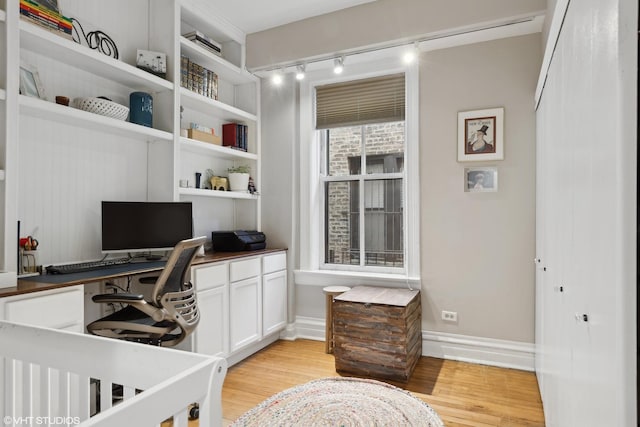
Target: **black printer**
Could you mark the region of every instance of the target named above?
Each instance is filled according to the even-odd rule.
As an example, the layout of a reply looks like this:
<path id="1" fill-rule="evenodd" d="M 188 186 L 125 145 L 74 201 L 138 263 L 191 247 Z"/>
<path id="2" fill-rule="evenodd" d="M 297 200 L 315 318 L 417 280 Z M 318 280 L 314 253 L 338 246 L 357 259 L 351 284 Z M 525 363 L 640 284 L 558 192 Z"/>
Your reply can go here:
<path id="1" fill-rule="evenodd" d="M 238 230 L 234 231 L 216 231 L 212 232 L 212 245 L 214 251 L 223 252 L 248 251 L 262 249 L 266 248 L 266 235 L 262 232 L 251 230 Z"/>

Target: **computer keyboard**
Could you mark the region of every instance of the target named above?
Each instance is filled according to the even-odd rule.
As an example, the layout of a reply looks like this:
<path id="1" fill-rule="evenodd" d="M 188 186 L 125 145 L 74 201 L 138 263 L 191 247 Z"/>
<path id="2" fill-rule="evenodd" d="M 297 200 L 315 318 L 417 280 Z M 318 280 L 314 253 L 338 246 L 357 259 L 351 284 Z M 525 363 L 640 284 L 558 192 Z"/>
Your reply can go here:
<path id="1" fill-rule="evenodd" d="M 102 269 L 108 267 L 131 263 L 131 258 L 117 258 L 115 259 L 108 259 L 97 261 L 92 261 L 72 264 L 60 265 L 51 265 L 46 267 L 47 273 L 50 274 L 67 274 Z"/>

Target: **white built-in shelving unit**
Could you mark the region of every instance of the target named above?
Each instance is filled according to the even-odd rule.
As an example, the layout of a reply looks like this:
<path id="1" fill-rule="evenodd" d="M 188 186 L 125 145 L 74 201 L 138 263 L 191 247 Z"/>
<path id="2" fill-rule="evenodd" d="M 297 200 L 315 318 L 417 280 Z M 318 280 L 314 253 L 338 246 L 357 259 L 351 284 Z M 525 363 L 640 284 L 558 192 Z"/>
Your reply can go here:
<path id="1" fill-rule="evenodd" d="M 38 263 L 48 264 L 95 259 L 100 256 L 100 200 L 191 201 L 194 205 L 195 233 L 211 236 L 211 231 L 223 229 L 260 229 L 260 80 L 245 70 L 245 34 L 216 17 L 215 9 L 203 0 L 116 0 L 109 2 L 94 0 L 57 0 L 64 16 L 78 18 L 86 32 L 99 30 L 109 35 L 118 48 L 120 58 L 116 59 L 20 19 L 18 0 L 0 0 L 0 27 L 6 42 L 0 44 L 0 122 L 11 125 L 0 136 L 4 164 L 0 163 L 0 203 L 7 213 L 1 218 L 3 251 L 0 255 L 0 271 L 16 269 L 16 221 L 21 223 L 21 235 L 33 234 L 40 242 Z M 104 96 L 128 107 L 130 92 L 143 91 L 153 96 L 153 128 L 91 113 L 55 103 L 57 95 L 70 98 Z M 180 132 L 192 122 L 212 128 L 221 136 L 224 123 L 237 123 L 248 126 L 248 148 L 246 152 L 182 137 Z M 219 99 L 211 99 L 180 87 L 181 54 L 218 75 Z M 248 164 L 258 193 L 224 192 L 205 189 L 204 177 L 210 169 L 218 176 L 227 176 L 226 168 Z M 136 68 L 137 49 L 166 53 L 168 74 L 163 78 Z M 18 94 L 18 77 L 23 62 L 37 71 L 44 89 L 41 99 Z M 216 55 L 181 36 L 196 29 L 222 44 L 222 56 Z M 202 173 L 202 188 L 193 188 L 195 173 Z M 191 188 L 181 188 L 178 181 L 189 178 Z"/>
<path id="2" fill-rule="evenodd" d="M 218 135 L 222 135 L 222 124 L 227 123 L 236 123 L 248 126 L 248 152 L 235 150 L 227 147 L 201 143 L 187 138 L 181 138 L 178 144 L 178 159 L 180 166 L 175 168 L 180 174 L 176 179 L 188 179 L 193 182 L 194 173 L 199 171 L 205 176 L 202 169 L 206 163 L 211 165 L 204 170 L 213 170 L 215 175 L 225 176 L 227 167 L 243 164 L 251 166 L 251 173 L 259 193 L 260 159 L 260 109 L 259 105 L 260 79 L 245 70 L 244 34 L 225 23 L 206 18 L 215 13 L 215 8 L 198 1 L 184 1 L 180 8 L 180 32 L 179 43 L 180 55 L 188 57 L 190 61 L 214 71 L 218 77 L 218 100 L 211 99 L 183 88 L 179 88 L 179 101 L 184 110 L 180 127 L 187 127 L 192 122 L 214 128 Z M 191 200 L 218 212 L 233 216 L 232 228 L 260 229 L 260 196 L 246 193 L 211 191 L 193 188 L 180 188 L 177 196 L 182 200 Z M 195 29 L 219 42 L 223 48 L 221 57 L 181 36 Z M 219 219 L 213 215 L 202 222 L 211 224 L 203 232 L 215 229 Z"/>

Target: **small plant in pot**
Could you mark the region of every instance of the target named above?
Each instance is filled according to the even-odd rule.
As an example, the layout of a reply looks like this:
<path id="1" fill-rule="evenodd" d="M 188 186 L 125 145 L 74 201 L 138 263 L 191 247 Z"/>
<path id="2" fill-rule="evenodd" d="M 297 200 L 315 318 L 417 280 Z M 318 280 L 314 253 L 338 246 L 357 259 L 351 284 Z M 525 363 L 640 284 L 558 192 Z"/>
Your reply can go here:
<path id="1" fill-rule="evenodd" d="M 248 165 L 238 165 L 240 166 L 235 166 L 228 169 L 229 186 L 231 191 L 235 191 L 246 192 L 248 191 L 250 168 Z"/>

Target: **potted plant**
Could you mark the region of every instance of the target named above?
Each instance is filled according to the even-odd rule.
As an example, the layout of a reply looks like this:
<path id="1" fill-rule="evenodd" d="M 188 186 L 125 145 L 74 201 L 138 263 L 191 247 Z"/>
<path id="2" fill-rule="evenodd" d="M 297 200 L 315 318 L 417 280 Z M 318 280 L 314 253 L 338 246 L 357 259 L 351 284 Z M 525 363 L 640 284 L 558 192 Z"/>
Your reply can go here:
<path id="1" fill-rule="evenodd" d="M 228 168 L 229 187 L 231 191 L 236 191 L 247 192 L 248 190 L 250 167 L 247 165 L 241 165 Z"/>

